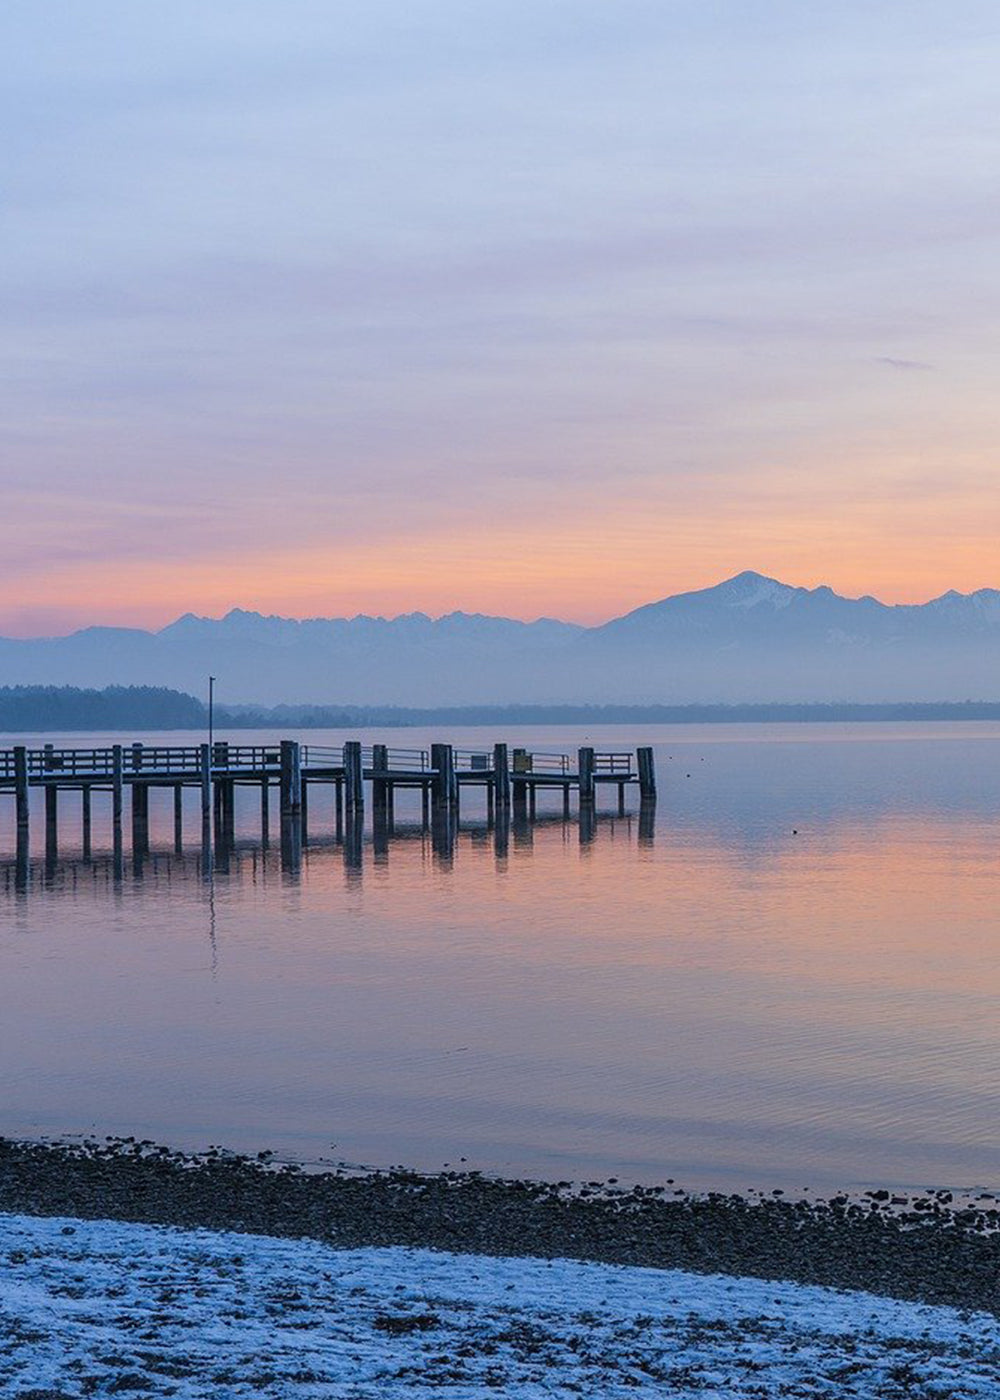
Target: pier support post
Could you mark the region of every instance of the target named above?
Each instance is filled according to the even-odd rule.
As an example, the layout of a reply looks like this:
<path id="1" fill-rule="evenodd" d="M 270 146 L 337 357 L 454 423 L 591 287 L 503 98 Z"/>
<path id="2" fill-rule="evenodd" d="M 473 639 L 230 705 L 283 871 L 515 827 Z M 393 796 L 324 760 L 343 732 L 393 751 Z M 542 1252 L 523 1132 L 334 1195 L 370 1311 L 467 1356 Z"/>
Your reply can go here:
<path id="1" fill-rule="evenodd" d="M 90 861 L 92 850 L 92 824 L 91 801 L 91 788 L 89 784 L 85 784 L 82 789 L 81 796 L 82 842 L 82 853 L 84 861 Z"/>
<path id="2" fill-rule="evenodd" d="M 27 751 L 25 745 L 14 746 L 14 764 L 17 832 L 19 842 L 23 832 L 26 839 L 29 828 L 30 811 Z"/>
<path id="3" fill-rule="evenodd" d="M 212 803 L 211 757 L 210 746 L 204 742 L 200 745 L 199 756 L 199 768 L 203 845 L 210 834 Z"/>
<path id="4" fill-rule="evenodd" d="M 301 842 L 304 849 L 308 844 L 308 809 L 309 795 L 307 778 L 303 775 L 301 779 L 301 808 L 300 812 Z"/>
<path id="5" fill-rule="evenodd" d="M 510 778 L 508 748 L 506 743 L 494 744 L 493 758 L 494 788 L 498 808 L 509 808 L 511 800 Z"/>
<path id="6" fill-rule="evenodd" d="M 301 812 L 301 763 L 300 746 L 296 741 L 282 740 L 280 747 L 280 778 L 281 810 L 282 820 L 299 819 Z"/>
<path id="7" fill-rule="evenodd" d="M 435 772 L 433 791 L 434 806 L 439 809 L 448 809 L 455 805 L 457 789 L 457 778 L 454 762 L 454 751 L 450 744 L 437 743 L 431 745 L 431 764 Z"/>
<path id="8" fill-rule="evenodd" d="M 120 867 L 122 852 L 122 834 L 124 775 L 124 761 L 123 748 L 119 743 L 112 747 L 112 822 L 114 854 L 116 867 Z"/>
<path id="9" fill-rule="evenodd" d="M 261 838 L 262 848 L 266 850 L 269 846 L 269 793 L 270 789 L 268 777 L 264 777 L 261 782 L 260 797 Z"/>
<path id="10" fill-rule="evenodd" d="M 180 855 L 183 850 L 183 788 L 181 784 L 175 784 L 173 791 L 174 837 L 174 846 L 175 854 Z"/>
<path id="11" fill-rule="evenodd" d="M 373 772 L 372 785 L 372 793 L 373 807 L 377 813 L 386 813 L 388 805 L 388 782 L 385 776 L 388 769 L 388 747 L 383 744 L 374 744 L 373 748 L 372 767 Z"/>
<path id="12" fill-rule="evenodd" d="M 230 847 L 235 847 L 235 798 L 236 784 L 233 779 L 227 779 L 225 785 L 224 810 L 226 845 Z"/>
<path id="13" fill-rule="evenodd" d="M 636 749 L 638 775 L 641 801 L 645 803 L 651 801 L 655 802 L 657 794 L 655 768 L 652 746 L 644 746 Z"/>
<path id="14" fill-rule="evenodd" d="M 58 850 L 58 787 L 53 783 L 46 786 L 45 791 L 46 839 L 46 860 L 52 860 L 56 858 Z"/>
<path id="15" fill-rule="evenodd" d="M 362 756 L 362 744 L 358 741 L 346 741 L 343 746 L 343 758 L 345 774 L 345 801 L 348 811 L 356 813 L 364 810 L 364 780 Z"/>
<path id="16" fill-rule="evenodd" d="M 515 814 L 521 817 L 526 817 L 527 813 L 528 787 L 526 779 L 520 775 L 529 772 L 529 753 L 523 748 L 515 748 L 512 755 L 513 763 L 513 774 L 511 782 L 513 807 Z"/>
<path id="17" fill-rule="evenodd" d="M 149 789 L 146 783 L 137 782 L 133 779 L 131 792 L 132 832 L 133 855 L 145 854 L 148 849 L 148 813 Z"/>
<path id="18" fill-rule="evenodd" d="M 592 807 L 595 802 L 595 750 L 591 747 L 583 747 L 578 750 L 579 795 L 580 807 L 588 806 Z"/>

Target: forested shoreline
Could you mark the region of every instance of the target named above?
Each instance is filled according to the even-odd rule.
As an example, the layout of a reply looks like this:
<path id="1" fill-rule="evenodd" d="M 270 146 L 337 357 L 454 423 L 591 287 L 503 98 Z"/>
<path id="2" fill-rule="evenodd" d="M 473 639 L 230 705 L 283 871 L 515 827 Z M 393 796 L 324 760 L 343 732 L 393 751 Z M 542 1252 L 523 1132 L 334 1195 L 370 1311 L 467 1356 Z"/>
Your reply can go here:
<path id="1" fill-rule="evenodd" d="M 1000 701 L 968 701 L 959 703 L 803 703 L 644 705 L 580 705 L 538 704 L 417 708 L 332 704 L 328 706 L 287 704 L 274 707 L 216 705 L 214 729 L 290 729 L 493 725 L 497 726 L 761 723 L 829 723 L 1000 720 Z M 0 687 L 0 730 L 4 733 L 171 730 L 205 730 L 208 723 L 208 705 L 201 699 L 167 687 L 113 686 L 102 689 L 46 686 Z"/>

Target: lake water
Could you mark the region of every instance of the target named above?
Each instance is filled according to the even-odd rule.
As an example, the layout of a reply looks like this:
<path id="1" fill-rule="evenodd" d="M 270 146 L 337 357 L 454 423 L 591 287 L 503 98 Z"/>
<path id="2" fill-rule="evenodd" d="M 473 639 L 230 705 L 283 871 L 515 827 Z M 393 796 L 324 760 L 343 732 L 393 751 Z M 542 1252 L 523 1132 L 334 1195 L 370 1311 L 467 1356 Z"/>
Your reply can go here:
<path id="1" fill-rule="evenodd" d="M 0 1134 L 128 1133 L 183 1147 L 270 1148 L 298 1159 L 437 1168 L 445 1163 L 532 1176 L 663 1181 L 698 1187 L 1000 1186 L 1000 725 L 902 725 L 574 729 L 436 734 L 466 748 L 500 739 L 543 750 L 656 746 L 660 796 L 653 830 L 600 809 L 592 834 L 540 801 L 538 821 L 513 829 L 505 851 L 470 801 L 451 853 L 422 831 L 417 799 L 399 798 L 396 835 L 376 849 L 368 829 L 360 857 L 333 839 L 332 794 L 310 797 L 311 842 L 297 874 L 282 869 L 279 850 L 260 851 L 257 793 L 239 795 L 236 851 L 224 869 L 203 864 L 194 791 L 185 797 L 190 845 L 174 855 L 169 793 L 152 796 L 153 853 L 115 880 L 105 796 L 94 796 L 95 860 L 80 860 L 77 798 L 63 798 L 60 860 L 46 865 L 39 821 L 27 882 L 15 871 L 13 799 L 0 796 Z M 301 737 L 319 743 L 358 737 L 419 746 L 433 736 L 411 730 L 364 736 L 317 731 Z M 147 735 L 147 742 L 192 742 L 192 735 Z"/>

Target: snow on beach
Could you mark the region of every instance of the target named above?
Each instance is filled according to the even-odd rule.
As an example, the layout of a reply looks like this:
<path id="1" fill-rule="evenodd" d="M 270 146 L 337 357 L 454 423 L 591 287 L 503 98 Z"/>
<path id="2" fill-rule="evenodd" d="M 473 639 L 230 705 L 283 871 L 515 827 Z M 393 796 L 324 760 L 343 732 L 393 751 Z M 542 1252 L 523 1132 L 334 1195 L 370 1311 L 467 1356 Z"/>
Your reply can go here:
<path id="1" fill-rule="evenodd" d="M 795 1284 L 576 1262 L 493 1258 L 395 1247 L 340 1251 L 318 1242 L 127 1224 L 0 1214 L 0 1396 L 35 1400 L 117 1394 L 194 1397 L 352 1397 L 510 1397 L 587 1396 L 754 1397 L 991 1397 L 1000 1396 L 1000 1325 L 992 1316 Z"/>

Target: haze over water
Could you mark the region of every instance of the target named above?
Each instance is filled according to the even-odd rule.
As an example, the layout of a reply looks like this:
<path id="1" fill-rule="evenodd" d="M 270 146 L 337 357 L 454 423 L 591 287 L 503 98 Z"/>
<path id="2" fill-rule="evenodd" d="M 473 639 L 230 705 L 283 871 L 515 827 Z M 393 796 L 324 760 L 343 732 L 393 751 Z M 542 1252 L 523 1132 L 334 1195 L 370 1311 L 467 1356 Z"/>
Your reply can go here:
<path id="1" fill-rule="evenodd" d="M 116 885 L 107 851 L 106 798 L 95 797 L 95 862 L 80 861 L 77 801 L 62 800 L 60 861 L 47 872 L 38 831 L 27 889 L 15 879 L 12 802 L 0 806 L 0 1134 L 129 1133 L 182 1147 L 270 1148 L 300 1159 L 437 1168 L 447 1162 L 508 1174 L 653 1182 L 672 1177 L 685 1186 L 828 1188 L 865 1184 L 996 1188 L 1000 1183 L 1000 1028 L 995 1017 L 1000 860 L 1000 725 L 689 726 L 627 730 L 457 731 L 439 736 L 467 748 L 500 738 L 543 751 L 655 743 L 661 792 L 653 835 L 601 807 L 593 838 L 540 802 L 538 822 L 514 828 L 503 854 L 477 800 L 463 799 L 462 825 L 450 858 L 421 831 L 417 800 L 399 795 L 396 835 L 376 853 L 368 827 L 359 868 L 333 837 L 332 792 L 310 795 L 311 842 L 297 876 L 282 870 L 279 850 L 260 852 L 257 792 L 238 795 L 236 852 L 226 869 L 203 870 L 194 792 L 187 795 L 186 854 L 173 856 L 169 794 L 153 794 L 153 855 Z M 400 746 L 424 745 L 431 735 L 402 730 L 374 736 Z M 306 741 L 336 743 L 349 735 L 312 731 Z"/>

